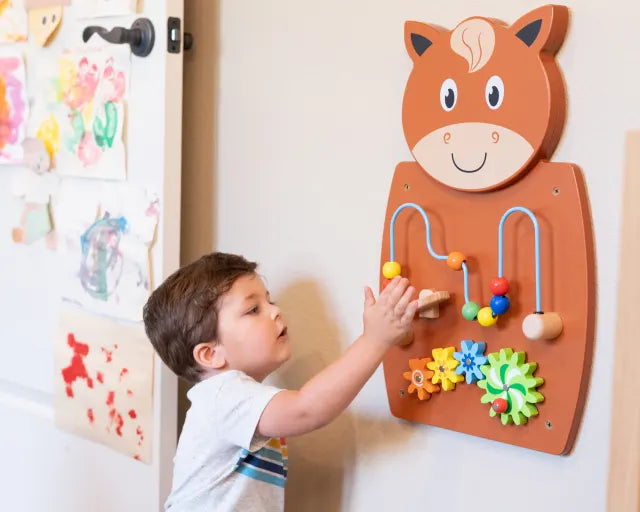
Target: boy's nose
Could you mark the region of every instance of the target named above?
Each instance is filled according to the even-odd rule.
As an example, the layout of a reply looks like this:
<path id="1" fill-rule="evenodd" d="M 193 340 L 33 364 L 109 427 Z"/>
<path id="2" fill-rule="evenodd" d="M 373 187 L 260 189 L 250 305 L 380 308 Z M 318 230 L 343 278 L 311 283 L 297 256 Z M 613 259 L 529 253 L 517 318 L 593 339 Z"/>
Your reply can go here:
<path id="1" fill-rule="evenodd" d="M 271 317 L 274 321 L 275 320 L 281 317 L 281 311 L 279 307 L 277 305 L 273 304 L 271 310 Z"/>

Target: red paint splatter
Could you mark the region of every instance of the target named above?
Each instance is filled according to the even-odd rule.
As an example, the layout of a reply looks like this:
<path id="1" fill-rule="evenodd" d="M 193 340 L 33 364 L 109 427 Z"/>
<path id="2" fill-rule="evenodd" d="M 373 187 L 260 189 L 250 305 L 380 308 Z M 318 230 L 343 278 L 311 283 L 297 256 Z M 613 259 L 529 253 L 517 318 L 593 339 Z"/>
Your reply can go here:
<path id="1" fill-rule="evenodd" d="M 114 346 L 114 350 L 109 350 L 107 348 L 103 347 L 101 347 L 101 351 L 105 354 L 106 362 L 107 363 L 113 362 L 112 361 L 113 357 L 113 353 L 114 351 L 117 347 L 117 346 L 118 345 Z"/>
<path id="2" fill-rule="evenodd" d="M 144 439 L 143 431 L 140 425 L 136 429 L 136 433 L 139 438 L 138 445 L 139 446 L 141 446 Z"/>
<path id="3" fill-rule="evenodd" d="M 120 381 L 122 381 L 123 377 L 125 377 L 128 372 L 129 372 L 127 368 L 123 368 L 120 373 Z"/>
<path id="4" fill-rule="evenodd" d="M 115 395 L 114 391 L 109 391 L 107 396 L 106 405 L 110 407 L 113 406 L 114 402 Z"/>
<path id="5" fill-rule="evenodd" d="M 133 391 L 129 389 L 127 391 L 127 395 L 129 396 L 133 396 Z"/>
<path id="6" fill-rule="evenodd" d="M 97 372 L 97 376 L 96 377 L 98 381 L 102 384 L 104 383 L 104 376 L 102 372 Z"/>
<path id="7" fill-rule="evenodd" d="M 94 422 L 94 416 L 93 411 L 91 408 L 87 410 L 87 414 L 89 421 L 90 424 L 93 424 Z"/>
<path id="8" fill-rule="evenodd" d="M 129 414 L 130 418 L 134 419 L 138 416 L 137 415 L 134 409 L 130 410 L 128 414 Z"/>
<path id="9" fill-rule="evenodd" d="M 93 381 L 88 375 L 84 362 L 84 358 L 88 355 L 89 349 L 89 345 L 77 342 L 73 333 L 69 333 L 67 337 L 67 343 L 73 350 L 74 355 L 73 355 L 69 366 L 60 370 L 65 383 L 65 387 L 67 396 L 72 398 L 74 397 L 72 386 L 73 382 L 78 379 L 84 379 L 89 388 L 93 388 Z"/>
<path id="10" fill-rule="evenodd" d="M 118 436 L 122 437 L 122 430 L 124 423 L 124 421 L 120 413 L 119 413 L 114 409 L 109 410 L 109 417 L 111 420 L 111 428 L 115 423 L 116 427 L 115 429 Z"/>
<path id="11" fill-rule="evenodd" d="M 136 455 L 133 457 L 134 459 L 139 461 L 140 460 L 140 456 L 138 455 Z"/>

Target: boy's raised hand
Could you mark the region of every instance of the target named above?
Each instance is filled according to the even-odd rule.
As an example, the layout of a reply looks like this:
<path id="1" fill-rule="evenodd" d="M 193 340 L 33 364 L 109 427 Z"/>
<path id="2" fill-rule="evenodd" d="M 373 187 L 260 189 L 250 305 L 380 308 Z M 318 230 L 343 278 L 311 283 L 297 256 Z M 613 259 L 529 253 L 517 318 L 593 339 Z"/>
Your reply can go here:
<path id="1" fill-rule="evenodd" d="M 379 295 L 377 302 L 370 287 L 365 287 L 364 324 L 364 338 L 379 341 L 387 346 L 391 346 L 404 340 L 410 335 L 412 322 L 418 307 L 418 300 L 411 301 L 415 288 L 409 285 L 408 279 L 397 276 L 393 279 Z"/>

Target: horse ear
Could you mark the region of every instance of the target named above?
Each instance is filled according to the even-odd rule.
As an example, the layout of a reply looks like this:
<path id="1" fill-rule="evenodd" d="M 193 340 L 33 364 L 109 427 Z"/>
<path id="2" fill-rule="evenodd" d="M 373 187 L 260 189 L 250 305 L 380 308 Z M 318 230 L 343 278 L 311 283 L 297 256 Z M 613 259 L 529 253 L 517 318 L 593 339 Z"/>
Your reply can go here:
<path id="1" fill-rule="evenodd" d="M 561 46 L 567 30 L 569 12 L 567 6 L 551 5 L 546 5 L 529 12 L 516 21 L 509 29 L 515 36 L 534 51 L 555 54 Z"/>
<path id="2" fill-rule="evenodd" d="M 442 36 L 442 31 L 435 27 L 423 23 L 411 21 L 407 21 L 404 27 L 405 45 L 411 59 L 415 62 L 435 43 L 439 42 Z"/>

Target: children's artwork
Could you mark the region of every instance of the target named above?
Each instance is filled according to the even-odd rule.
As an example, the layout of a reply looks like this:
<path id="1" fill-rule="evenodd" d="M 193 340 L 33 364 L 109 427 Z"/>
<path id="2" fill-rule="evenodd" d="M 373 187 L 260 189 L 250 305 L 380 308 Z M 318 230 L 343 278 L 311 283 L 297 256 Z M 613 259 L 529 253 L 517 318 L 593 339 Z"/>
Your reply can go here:
<path id="1" fill-rule="evenodd" d="M 28 138 L 23 142 L 24 154 L 23 169 L 15 175 L 12 185 L 13 194 L 24 198 L 25 202 L 24 208 L 19 221 L 19 225 L 12 230 L 12 237 L 15 243 L 21 243 L 29 245 L 43 238 L 50 249 L 54 249 L 56 245 L 56 240 L 50 212 L 50 198 L 56 184 L 56 179 L 48 172 L 50 168 L 50 159 L 44 144 L 40 139 Z"/>
<path id="2" fill-rule="evenodd" d="M 55 204 L 56 228 L 64 258 L 66 284 L 62 292 L 64 299 L 90 311 L 122 319 L 140 322 L 143 308 L 151 289 L 150 264 L 150 248 L 154 238 L 159 214 L 159 200 L 144 189 L 125 184 L 107 184 L 92 195 L 74 182 L 67 182 L 62 185 Z"/>
<path id="3" fill-rule="evenodd" d="M 26 41 L 27 37 L 27 14 L 22 0 L 0 0 L 0 43 L 10 43 Z"/>
<path id="4" fill-rule="evenodd" d="M 60 5 L 48 7 L 34 8 L 28 10 L 29 36 L 30 40 L 39 46 L 43 47 L 50 43 L 61 23 L 63 9 Z"/>
<path id="5" fill-rule="evenodd" d="M 0 54 L 0 164 L 6 164 L 19 163 L 23 157 L 22 143 L 25 137 L 28 117 L 28 101 L 26 93 L 26 82 L 24 61 L 20 52 L 4 50 Z"/>
<path id="6" fill-rule="evenodd" d="M 115 16 L 132 14 L 137 12 L 137 0 L 78 0 L 74 3 L 80 7 L 81 16 L 89 18 L 92 17 Z"/>
<path id="7" fill-rule="evenodd" d="M 141 324 L 122 324 L 73 309 L 63 307 L 54 349 L 55 365 L 54 399 L 55 405 L 55 422 L 57 426 L 81 436 L 106 445 L 138 460 L 149 463 L 151 458 L 151 444 L 153 397 L 153 351 Z"/>
<path id="8" fill-rule="evenodd" d="M 25 8 L 30 9 L 42 8 L 60 6 L 65 6 L 70 4 L 70 0 L 24 0 L 24 4 Z"/>
<path id="9" fill-rule="evenodd" d="M 125 150 L 123 139 L 125 100 L 130 74 L 130 53 L 128 49 L 112 47 L 108 48 L 64 53 L 49 71 L 44 71 L 37 81 L 43 84 L 41 96 L 36 98 L 30 132 L 44 141 L 53 158 L 55 167 L 60 174 L 90 178 L 113 179 L 122 180 L 126 178 Z"/>

